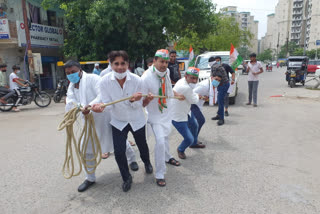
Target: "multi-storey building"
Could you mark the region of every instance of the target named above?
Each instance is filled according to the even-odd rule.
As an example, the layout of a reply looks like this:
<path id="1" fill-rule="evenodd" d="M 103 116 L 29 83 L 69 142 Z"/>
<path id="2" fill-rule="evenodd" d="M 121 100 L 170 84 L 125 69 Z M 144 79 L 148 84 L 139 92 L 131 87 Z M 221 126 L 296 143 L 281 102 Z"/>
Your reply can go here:
<path id="1" fill-rule="evenodd" d="M 316 46 L 316 41 L 319 40 L 320 40 L 320 25 L 319 27 L 320 19 L 320 0 L 308 0 L 307 3 L 308 8 L 307 9 L 307 34 L 306 38 L 307 40 L 307 44 L 308 50 L 320 48 L 320 46 Z"/>
<path id="2" fill-rule="evenodd" d="M 227 7 L 221 9 L 221 10 L 223 14 L 230 16 L 235 18 L 239 24 L 239 26 L 242 30 L 246 30 L 250 31 L 253 35 L 249 49 L 252 52 L 258 52 L 258 26 L 259 22 L 255 20 L 254 21 L 254 16 L 251 16 L 250 12 L 237 12 L 237 7 L 233 6 L 229 6 Z"/>
<path id="3" fill-rule="evenodd" d="M 26 5 L 28 24 L 24 23 L 22 1 L 20 0 L 0 0 L 0 5 L 4 8 L 7 15 L 7 19 L 0 19 L 0 63 L 6 63 L 8 66 L 7 76 L 12 72 L 11 67 L 14 65 L 20 65 L 21 69 L 21 77 L 26 79 L 30 75 L 27 71 L 28 63 L 26 51 L 26 38 L 25 29 L 29 27 L 32 51 L 39 58 L 35 58 L 37 63 L 36 71 L 40 76 L 40 83 L 43 89 L 54 89 L 58 80 L 64 76 L 63 72 L 57 68 L 56 63 L 62 59 L 62 53 L 60 48 L 63 46 L 64 39 L 63 22 L 63 11 L 59 9 L 54 9 L 46 10 L 41 7 L 41 0 L 26 0 Z"/>
<path id="4" fill-rule="evenodd" d="M 291 34 L 290 40 L 298 45 L 303 45 L 304 43 L 304 31 L 305 27 L 304 23 L 305 19 L 303 11 L 304 7 L 303 0 L 293 0 L 292 15 Z"/>
<path id="5" fill-rule="evenodd" d="M 275 9 L 274 19 L 268 17 L 268 23 L 267 32 L 265 36 L 265 42 L 261 42 L 263 45 L 260 50 L 270 48 L 273 50 L 280 51 L 281 46 L 285 45 L 287 41 L 290 42 L 294 42 L 301 47 L 304 47 L 306 41 L 306 48 L 309 50 L 317 48 L 316 44 L 316 40 L 320 40 L 320 27 L 318 27 L 320 22 L 320 0 L 279 0 L 279 1 Z M 274 28 L 270 27 L 271 25 L 275 26 Z M 270 36 L 273 37 L 271 42 Z"/>

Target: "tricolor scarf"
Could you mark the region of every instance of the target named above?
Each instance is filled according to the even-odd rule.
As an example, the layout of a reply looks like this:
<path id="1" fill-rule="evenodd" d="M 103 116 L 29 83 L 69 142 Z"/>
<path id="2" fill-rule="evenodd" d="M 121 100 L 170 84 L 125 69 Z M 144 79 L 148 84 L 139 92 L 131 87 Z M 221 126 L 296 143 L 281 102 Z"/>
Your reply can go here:
<path id="1" fill-rule="evenodd" d="M 153 65 L 153 70 L 156 74 L 160 81 L 159 92 L 159 96 L 166 96 L 166 73 L 165 71 L 165 75 L 162 77 L 157 74 L 156 71 L 155 67 Z M 158 101 L 158 106 L 161 113 L 163 113 L 163 109 L 168 107 L 167 106 L 166 98 L 159 98 Z"/>

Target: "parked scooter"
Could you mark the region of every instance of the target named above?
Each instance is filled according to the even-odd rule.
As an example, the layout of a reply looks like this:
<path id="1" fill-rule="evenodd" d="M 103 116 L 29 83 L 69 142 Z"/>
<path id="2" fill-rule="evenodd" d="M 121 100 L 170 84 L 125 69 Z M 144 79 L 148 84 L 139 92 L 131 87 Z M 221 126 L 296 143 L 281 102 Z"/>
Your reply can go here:
<path id="1" fill-rule="evenodd" d="M 3 111 L 10 111 L 13 107 L 31 104 L 33 100 L 37 106 L 41 107 L 45 107 L 49 106 L 51 102 L 51 98 L 50 95 L 43 91 L 39 91 L 38 88 L 37 84 L 29 82 L 30 81 L 25 81 L 24 85 L 25 84 L 29 84 L 27 85 L 29 86 L 16 89 L 19 90 L 21 95 L 19 97 L 17 93 L 7 99 L 7 104 L 0 104 L 0 110 Z M 0 97 L 4 96 L 5 94 L 6 93 L 0 92 Z"/>
<path id="2" fill-rule="evenodd" d="M 58 83 L 57 89 L 54 94 L 53 99 L 55 103 L 59 103 L 64 95 L 65 97 L 67 93 L 68 84 L 69 84 L 68 80 L 64 79 L 62 81 L 61 79 Z"/>

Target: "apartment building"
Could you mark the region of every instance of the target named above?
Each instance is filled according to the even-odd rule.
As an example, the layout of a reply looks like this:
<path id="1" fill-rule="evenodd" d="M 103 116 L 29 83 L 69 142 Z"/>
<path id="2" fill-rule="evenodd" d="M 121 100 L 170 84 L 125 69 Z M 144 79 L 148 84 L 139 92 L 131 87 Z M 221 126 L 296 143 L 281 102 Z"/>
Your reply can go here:
<path id="1" fill-rule="evenodd" d="M 252 52 L 258 52 L 258 26 L 259 22 L 255 20 L 254 21 L 254 16 L 251 15 L 250 12 L 237 12 L 237 7 L 235 6 L 229 6 L 227 7 L 221 9 L 221 10 L 224 15 L 227 15 L 235 18 L 239 24 L 240 28 L 243 30 L 248 30 L 253 34 L 253 38 L 251 41 L 251 45 L 248 49 Z"/>
<path id="2" fill-rule="evenodd" d="M 21 77 L 26 79 L 29 75 L 26 68 L 28 61 L 26 55 L 26 40 L 25 29 L 29 27 L 30 34 L 32 51 L 33 51 L 36 63 L 36 71 L 40 76 L 40 82 L 42 89 L 55 89 L 58 80 L 64 76 L 63 72 L 58 69 L 56 65 L 57 61 L 61 61 L 63 56 L 62 53 L 61 48 L 64 42 L 63 20 L 63 11 L 59 9 L 54 9 L 46 10 L 41 7 L 41 0 L 26 0 L 26 4 L 28 24 L 24 24 L 22 2 L 21 0 L 0 0 L 0 5 L 4 8 L 7 15 L 7 19 L 0 19 L 0 63 L 6 63 L 8 66 L 7 77 L 12 72 L 11 67 L 14 65 L 20 65 L 21 69 Z"/>
<path id="3" fill-rule="evenodd" d="M 306 47 L 308 50 L 315 49 L 320 47 L 316 47 L 316 40 L 320 40 L 320 29 L 319 25 L 320 21 L 320 0 L 279 0 L 278 4 L 276 5 L 274 17 L 268 15 L 268 21 L 267 32 L 264 39 L 262 49 L 266 49 L 268 48 L 273 49 L 275 53 L 279 51 L 281 47 L 286 44 L 287 40 L 295 43 L 301 47 L 303 47 L 306 40 Z"/>

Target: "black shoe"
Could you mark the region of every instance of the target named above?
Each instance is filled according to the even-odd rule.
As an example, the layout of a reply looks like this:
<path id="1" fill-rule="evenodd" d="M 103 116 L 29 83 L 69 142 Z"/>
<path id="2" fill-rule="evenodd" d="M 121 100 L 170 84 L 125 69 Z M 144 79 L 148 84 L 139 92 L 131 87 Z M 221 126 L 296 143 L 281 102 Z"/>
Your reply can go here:
<path id="1" fill-rule="evenodd" d="M 219 120 L 217 123 L 218 126 L 220 126 L 224 124 L 224 120 Z"/>
<path id="2" fill-rule="evenodd" d="M 229 116 L 229 115 L 228 111 L 225 111 L 225 116 Z"/>
<path id="3" fill-rule="evenodd" d="M 213 120 L 219 120 L 221 118 L 217 115 L 218 116 L 214 117 L 210 118 Z"/>
<path id="4" fill-rule="evenodd" d="M 122 186 L 123 192 L 126 192 L 130 190 L 131 189 L 132 181 L 132 176 L 130 175 L 128 179 L 126 179 L 128 180 L 124 182 Z"/>
<path id="5" fill-rule="evenodd" d="M 92 181 L 85 180 L 78 188 L 78 192 L 84 192 L 85 191 L 94 184 L 96 183 L 94 182 L 90 182 Z"/>
<path id="6" fill-rule="evenodd" d="M 153 168 L 150 162 L 149 164 L 145 164 L 145 169 L 147 174 L 151 174 L 153 172 Z"/>
<path id="7" fill-rule="evenodd" d="M 133 162 L 129 165 L 132 171 L 138 171 L 139 167 L 137 163 L 138 162 Z"/>

